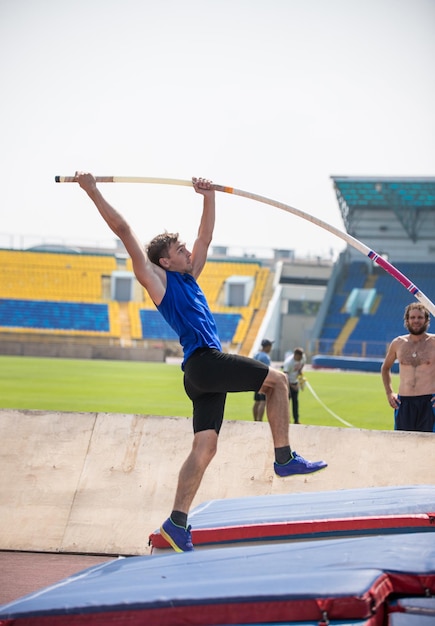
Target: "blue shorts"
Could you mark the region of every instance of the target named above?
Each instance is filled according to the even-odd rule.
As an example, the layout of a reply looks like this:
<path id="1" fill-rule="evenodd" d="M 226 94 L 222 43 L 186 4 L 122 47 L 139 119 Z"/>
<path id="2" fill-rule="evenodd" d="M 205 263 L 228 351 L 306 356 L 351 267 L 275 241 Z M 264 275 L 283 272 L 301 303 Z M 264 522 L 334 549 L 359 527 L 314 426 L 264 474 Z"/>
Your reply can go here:
<path id="1" fill-rule="evenodd" d="M 257 360 L 234 354 L 228 354 L 212 348 L 200 348 L 189 357 L 184 368 L 184 385 L 186 393 L 193 403 L 193 428 L 195 433 L 206 430 L 214 430 L 219 434 L 223 419 L 227 392 L 236 392 L 259 391 L 269 371 L 269 367 Z"/>
<path id="2" fill-rule="evenodd" d="M 429 394 L 418 396 L 397 396 L 400 403 L 399 407 L 394 412 L 395 426 L 395 430 L 415 431 L 426 432 L 435 432 L 435 394 Z"/>

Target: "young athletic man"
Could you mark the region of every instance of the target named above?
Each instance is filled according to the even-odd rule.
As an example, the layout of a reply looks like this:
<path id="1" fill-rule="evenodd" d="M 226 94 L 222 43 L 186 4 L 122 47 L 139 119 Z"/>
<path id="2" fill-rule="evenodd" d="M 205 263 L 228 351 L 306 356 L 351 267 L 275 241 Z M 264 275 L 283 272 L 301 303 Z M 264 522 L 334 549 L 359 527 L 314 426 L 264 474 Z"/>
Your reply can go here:
<path id="1" fill-rule="evenodd" d="M 416 302 L 410 304 L 405 308 L 404 319 L 404 325 L 409 334 L 396 337 L 391 343 L 381 368 L 382 379 L 390 406 L 394 409 L 395 430 L 435 432 L 435 335 L 427 333 L 430 321 L 429 311 L 421 304 Z M 392 385 L 391 369 L 397 358 L 399 362 L 399 387 L 398 394 L 394 393 Z"/>
<path id="2" fill-rule="evenodd" d="M 280 476 L 313 473 L 327 466 L 324 461 L 310 462 L 291 451 L 289 440 L 288 409 L 288 388 L 285 374 L 253 359 L 223 352 L 214 321 L 205 297 L 196 281 L 205 265 L 215 223 L 215 193 L 209 180 L 192 178 L 195 191 L 203 196 L 203 207 L 198 233 L 191 252 L 179 238 L 178 233 L 164 233 L 154 237 L 145 250 L 143 245 L 124 218 L 103 197 L 92 174 L 76 172 L 76 180 L 86 192 L 110 228 L 122 241 L 132 260 L 135 275 L 140 284 L 146 289 L 158 310 L 179 336 L 184 355 L 182 366 L 185 390 L 193 405 L 193 425 L 194 437 L 191 451 L 180 470 L 173 508 L 170 516 L 162 525 L 160 532 L 177 552 L 193 550 L 190 528 L 187 524 L 188 512 L 206 469 L 216 453 L 218 438 L 222 423 L 227 392 L 261 391 L 266 394 L 267 411 L 275 450 L 274 472 Z"/>

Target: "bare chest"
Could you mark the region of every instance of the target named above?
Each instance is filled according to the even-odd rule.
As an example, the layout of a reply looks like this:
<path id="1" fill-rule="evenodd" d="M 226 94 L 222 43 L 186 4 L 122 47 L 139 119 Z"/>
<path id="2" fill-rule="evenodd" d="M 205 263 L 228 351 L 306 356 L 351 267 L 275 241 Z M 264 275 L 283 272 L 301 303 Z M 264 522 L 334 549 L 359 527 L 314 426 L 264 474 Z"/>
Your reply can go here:
<path id="1" fill-rule="evenodd" d="M 398 354 L 398 359 L 400 364 L 414 367 L 418 367 L 424 365 L 430 365 L 434 358 L 434 348 L 432 342 L 428 339 L 417 342 L 408 341 L 403 343 Z"/>

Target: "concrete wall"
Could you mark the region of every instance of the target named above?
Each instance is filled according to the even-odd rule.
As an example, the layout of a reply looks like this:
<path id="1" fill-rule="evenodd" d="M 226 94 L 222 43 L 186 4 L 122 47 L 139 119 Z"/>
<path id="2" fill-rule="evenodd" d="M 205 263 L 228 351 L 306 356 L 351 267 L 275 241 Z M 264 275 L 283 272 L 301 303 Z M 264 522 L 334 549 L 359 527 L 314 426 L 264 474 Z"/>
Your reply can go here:
<path id="1" fill-rule="evenodd" d="M 96 413 L 80 414 L 34 411 L 1 410 L 0 418 L 0 550 L 72 552 L 107 554 L 149 554 L 148 537 L 170 513 L 179 468 L 190 450 L 192 439 L 192 423 L 188 418 Z M 212 499 L 295 492 L 308 492 L 378 486 L 433 484 L 435 476 L 434 434 L 306 426 L 290 426 L 292 447 L 310 460 L 326 459 L 328 468 L 314 475 L 280 478 L 273 474 L 273 450 L 268 423 L 224 422 L 217 455 L 208 469 L 193 506 Z"/>
<path id="2" fill-rule="evenodd" d="M 52 342 L 48 341 L 0 341 L 0 354 L 11 356 L 21 356 L 63 358 L 94 359 L 101 359 L 135 361 L 162 362 L 165 360 L 165 350 L 161 348 L 125 347 L 117 345 L 106 345 L 99 343 L 92 344 L 68 342 L 63 343 L 59 342 Z"/>

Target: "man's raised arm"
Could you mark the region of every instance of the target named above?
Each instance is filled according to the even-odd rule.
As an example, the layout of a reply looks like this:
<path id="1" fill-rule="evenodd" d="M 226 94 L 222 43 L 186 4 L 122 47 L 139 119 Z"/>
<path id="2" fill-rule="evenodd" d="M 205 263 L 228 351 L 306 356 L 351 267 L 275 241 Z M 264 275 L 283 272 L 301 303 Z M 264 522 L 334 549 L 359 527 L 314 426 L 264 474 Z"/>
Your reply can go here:
<path id="1" fill-rule="evenodd" d="M 166 276 L 164 270 L 150 262 L 145 252 L 143 245 L 124 217 L 112 206 L 111 206 L 103 196 L 97 186 L 95 178 L 92 174 L 84 172 L 76 172 L 75 176 L 80 186 L 88 195 L 111 230 L 120 238 L 132 260 L 134 271 L 137 279 L 147 290 L 154 303 L 159 304 L 164 295 L 166 286 Z"/>
<path id="2" fill-rule="evenodd" d="M 197 237 L 192 249 L 192 263 L 193 269 L 192 273 L 195 278 L 198 278 L 206 262 L 208 250 L 212 240 L 215 222 L 215 193 L 210 181 L 202 178 L 192 178 L 193 185 L 196 192 L 203 195 L 203 209 Z"/>

